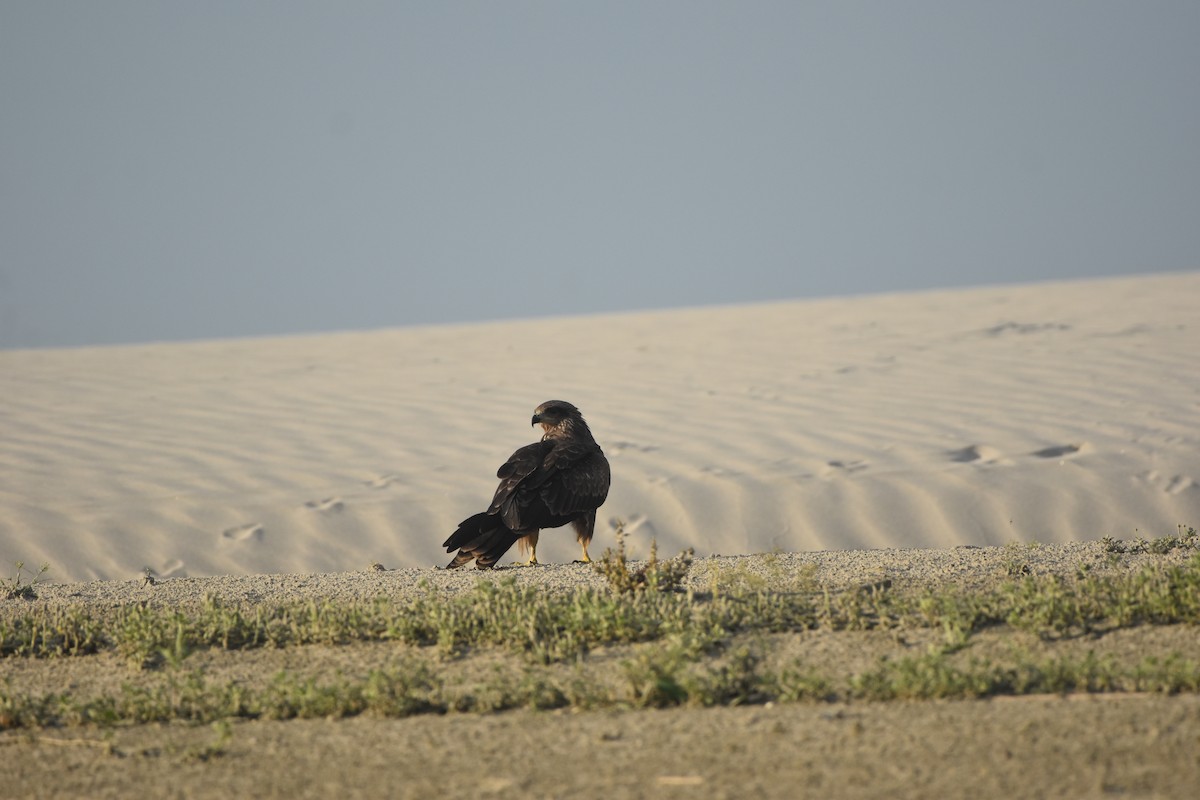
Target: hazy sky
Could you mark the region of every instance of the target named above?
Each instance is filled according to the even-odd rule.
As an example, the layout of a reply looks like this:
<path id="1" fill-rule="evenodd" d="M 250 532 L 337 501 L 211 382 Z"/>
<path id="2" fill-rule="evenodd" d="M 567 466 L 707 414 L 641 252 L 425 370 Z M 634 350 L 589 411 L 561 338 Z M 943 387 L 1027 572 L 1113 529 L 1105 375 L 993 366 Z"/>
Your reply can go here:
<path id="1" fill-rule="evenodd" d="M 1200 268 L 1200 2 L 1062 2 L 654 2 L 246 2 L 0 0 L 0 348 L 217 337 L 550 315 Z"/>

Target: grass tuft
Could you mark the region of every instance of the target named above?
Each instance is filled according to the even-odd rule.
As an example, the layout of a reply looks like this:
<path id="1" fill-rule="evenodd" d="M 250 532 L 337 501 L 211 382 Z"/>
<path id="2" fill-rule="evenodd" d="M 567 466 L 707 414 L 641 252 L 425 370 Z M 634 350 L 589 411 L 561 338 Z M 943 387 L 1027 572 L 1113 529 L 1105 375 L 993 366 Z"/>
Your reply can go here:
<path id="1" fill-rule="evenodd" d="M 617 543 L 616 550 L 606 549 L 595 569 L 604 576 L 613 591 L 625 594 L 643 591 L 659 592 L 674 591 L 680 588 L 685 580 L 694 556 L 694 548 L 689 548 L 672 559 L 663 562 L 658 559 L 656 539 L 651 541 L 649 559 L 638 570 L 630 570 L 625 545 L 626 535 L 623 522 L 618 521 L 615 533 Z"/>
<path id="2" fill-rule="evenodd" d="M 1103 537 L 1102 542 L 1106 553 L 1115 554 L 1140 554 L 1147 553 L 1163 555 L 1177 549 L 1200 549 L 1200 536 L 1194 527 L 1178 525 L 1176 536 L 1163 536 L 1148 540 L 1142 536 L 1138 536 L 1131 542 L 1116 539 L 1110 536 Z"/>
<path id="3" fill-rule="evenodd" d="M 13 577 L 5 580 L 0 580 L 0 594 L 4 595 L 4 599 L 20 599 L 33 600 L 38 598 L 35 587 L 44 580 L 45 573 L 49 571 L 49 563 L 43 563 L 38 572 L 34 573 L 28 580 L 23 575 L 25 564 L 21 560 L 14 564 L 16 572 Z"/>

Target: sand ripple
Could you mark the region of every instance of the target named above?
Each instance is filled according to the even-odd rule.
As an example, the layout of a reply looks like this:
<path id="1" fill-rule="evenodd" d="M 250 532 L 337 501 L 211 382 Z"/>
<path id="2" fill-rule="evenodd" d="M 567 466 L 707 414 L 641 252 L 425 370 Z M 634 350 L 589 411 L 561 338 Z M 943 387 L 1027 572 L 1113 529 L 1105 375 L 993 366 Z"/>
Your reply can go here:
<path id="1" fill-rule="evenodd" d="M 512 450 L 534 438 L 528 414 L 539 401 L 558 396 L 580 405 L 612 459 L 615 483 L 596 538 L 599 549 L 611 543 L 610 527 L 622 519 L 637 548 L 654 536 L 665 550 L 694 546 L 700 554 L 1065 541 L 1164 534 L 1200 520 L 1200 359 L 1196 345 L 1200 273 L 1139 278 L 285 338 L 79 349 L 0 352 L 0 563 L 49 561 L 56 580 L 130 579 L 146 568 L 172 576 L 356 570 L 378 560 L 389 567 L 438 565 L 446 559 L 438 546 L 459 519 L 483 507 L 494 489 L 494 470 Z M 577 554 L 569 533 L 547 533 L 538 556 L 565 562 Z"/>

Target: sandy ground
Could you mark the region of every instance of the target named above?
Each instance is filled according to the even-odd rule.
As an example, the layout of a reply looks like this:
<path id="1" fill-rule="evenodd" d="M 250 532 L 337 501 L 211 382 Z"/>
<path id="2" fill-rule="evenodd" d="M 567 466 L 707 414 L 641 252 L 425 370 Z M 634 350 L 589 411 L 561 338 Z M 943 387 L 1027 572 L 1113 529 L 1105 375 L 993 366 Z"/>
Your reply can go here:
<path id="1" fill-rule="evenodd" d="M 300 598 L 369 598 L 415 591 L 460 592 L 482 579 L 537 583 L 548 590 L 598 583 L 567 534 L 547 532 L 538 548 L 546 568 L 446 573 L 440 544 L 459 520 L 483 508 L 494 490 L 496 466 L 537 435 L 527 426 L 532 408 L 552 397 L 579 405 L 613 465 L 614 485 L 600 516 L 593 553 L 613 544 L 613 527 L 622 523 L 639 558 L 654 539 L 665 556 L 694 546 L 696 586 L 768 562 L 741 554 L 773 552 L 774 569 L 844 586 L 885 577 L 897 584 L 987 583 L 1018 557 L 1036 574 L 1108 563 L 1100 538 L 1159 537 L 1200 521 L 1200 272 L 1169 275 L 683 310 L 262 339 L 0 353 L 0 571 L 50 564 L 36 603 L 99 608 L 134 602 L 187 607 L 211 593 L 244 606 Z M 1110 695 L 978 701 L 729 708 L 237 723 L 218 757 L 199 760 L 215 731 L 182 726 L 7 732 L 0 736 L 0 795 L 19 797 L 375 797 L 1192 797 L 1200 781 L 1200 704 L 1196 697 Z M 281 668 L 317 676 L 360 671 L 398 656 L 395 647 L 363 646 L 190 656 L 187 663 L 212 675 L 266 676 Z M 39 662 L 0 659 L 0 679 L 17 691 L 103 691 L 148 678 L 107 656 Z M 844 670 L 924 642 L 819 634 L 771 641 L 771 647 Z M 1094 646 L 1118 658 L 1173 651 L 1200 658 L 1195 630 L 1178 626 L 1112 634 L 1062 647 Z M 971 647 L 1004 647 L 981 635 Z"/>
<path id="2" fill-rule="evenodd" d="M 1200 349 L 1200 272 L 1170 275 L 569 318 L 277 338 L 0 353 L 0 565 L 49 563 L 54 581 L 134 579 L 147 567 L 161 577 L 352 572 L 377 561 L 388 567 L 428 567 L 448 560 L 439 545 L 461 519 L 483 508 L 495 487 L 494 471 L 513 450 L 537 438 L 528 421 L 536 404 L 557 397 L 579 405 L 612 463 L 614 484 L 598 525 L 597 546 L 608 546 L 617 519 L 643 548 L 651 537 L 671 553 L 692 545 L 699 555 L 1072 541 L 1166 535 L 1200 518 Z M 579 553 L 570 536 L 548 533 L 538 550 L 546 561 L 566 562 Z"/>
<path id="3" fill-rule="evenodd" d="M 1109 694 L 1004 698 L 970 701 L 775 704 L 735 708 L 427 715 L 405 718 L 233 722 L 227 739 L 211 726 L 155 725 L 6 732 L 0 735 L 0 786 L 12 797 L 492 797 L 509 798 L 762 797 L 1192 797 L 1200 779 L 1200 697 Z M 1193 550 L 1112 556 L 1097 542 L 1053 546 L 776 554 L 698 560 L 688 582 L 699 591 L 713 582 L 757 576 L 784 583 L 801 580 L 836 589 L 885 578 L 899 585 L 984 586 L 1003 580 L 1015 559 L 1035 574 L 1071 574 L 1082 564 L 1102 573 L 1191 558 Z M 540 568 L 508 568 L 486 573 L 424 569 L 303 576 L 257 576 L 167 580 L 148 588 L 134 582 L 41 585 L 39 600 L 4 601 L 0 613 L 21 614 L 38 605 L 80 607 L 97 613 L 127 602 L 186 608 L 207 594 L 245 605 L 328 597 L 346 600 L 427 592 L 454 594 L 481 580 L 514 580 L 555 591 L 602 583 L 587 566 L 565 565 Z M 523 670 L 519 656 L 486 651 L 442 662 L 433 649 L 374 644 L 194 652 L 184 664 L 216 682 L 264 683 L 283 669 L 302 677 L 358 676 L 417 657 L 427 658 L 451 680 L 471 680 L 499 664 Z M 1200 636 L 1192 626 L 1146 626 L 1050 642 L 1009 630 L 977 633 L 962 657 L 1000 657 L 1015 645 L 1044 656 L 1095 654 L 1134 664 L 1149 654 L 1176 654 L 1200 662 Z M 754 646 L 830 674 L 861 671 L 886 658 L 920 654 L 938 639 L 939 632 L 818 631 L 759 638 Z M 111 654 L 73 658 L 0 660 L 0 678 L 9 691 L 99 694 L 163 678 L 162 670 L 138 670 Z M 594 681 L 612 680 L 630 647 L 617 647 L 561 669 L 582 670 Z M 208 759 L 198 756 L 216 746 L 220 752 Z"/>
<path id="4" fill-rule="evenodd" d="M 208 728 L 149 728 L 118 732 L 113 751 L 74 732 L 4 741 L 1 771 L 6 794 L 16 797 L 285 797 L 712 798 L 883 797 L 1008 798 L 1193 797 L 1200 778 L 1200 697 L 1109 695 L 863 705 L 814 705 L 573 714 L 517 712 L 488 717 L 455 716 L 381 720 L 258 722 L 237 724 L 226 754 L 206 762 L 185 756 L 187 749 L 201 749 L 214 738 Z"/>

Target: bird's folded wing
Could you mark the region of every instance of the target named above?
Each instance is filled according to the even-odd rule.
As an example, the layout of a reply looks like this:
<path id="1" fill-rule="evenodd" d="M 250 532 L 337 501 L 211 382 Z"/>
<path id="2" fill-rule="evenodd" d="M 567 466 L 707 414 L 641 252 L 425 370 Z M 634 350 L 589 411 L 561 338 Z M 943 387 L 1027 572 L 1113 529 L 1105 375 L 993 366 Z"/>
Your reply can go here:
<path id="1" fill-rule="evenodd" d="M 559 515 L 594 509 L 602 503 L 607 495 L 610 482 L 609 464 L 597 446 L 568 445 L 557 449 L 548 457 L 554 462 L 547 465 L 547 475 L 540 489 L 541 498 L 551 513 Z"/>
<path id="2" fill-rule="evenodd" d="M 513 498 L 519 487 L 541 469 L 546 457 L 554 447 L 554 443 L 549 441 L 540 441 L 521 448 L 514 452 L 506 462 L 497 470 L 497 477 L 501 480 L 487 513 L 496 513 Z"/>

